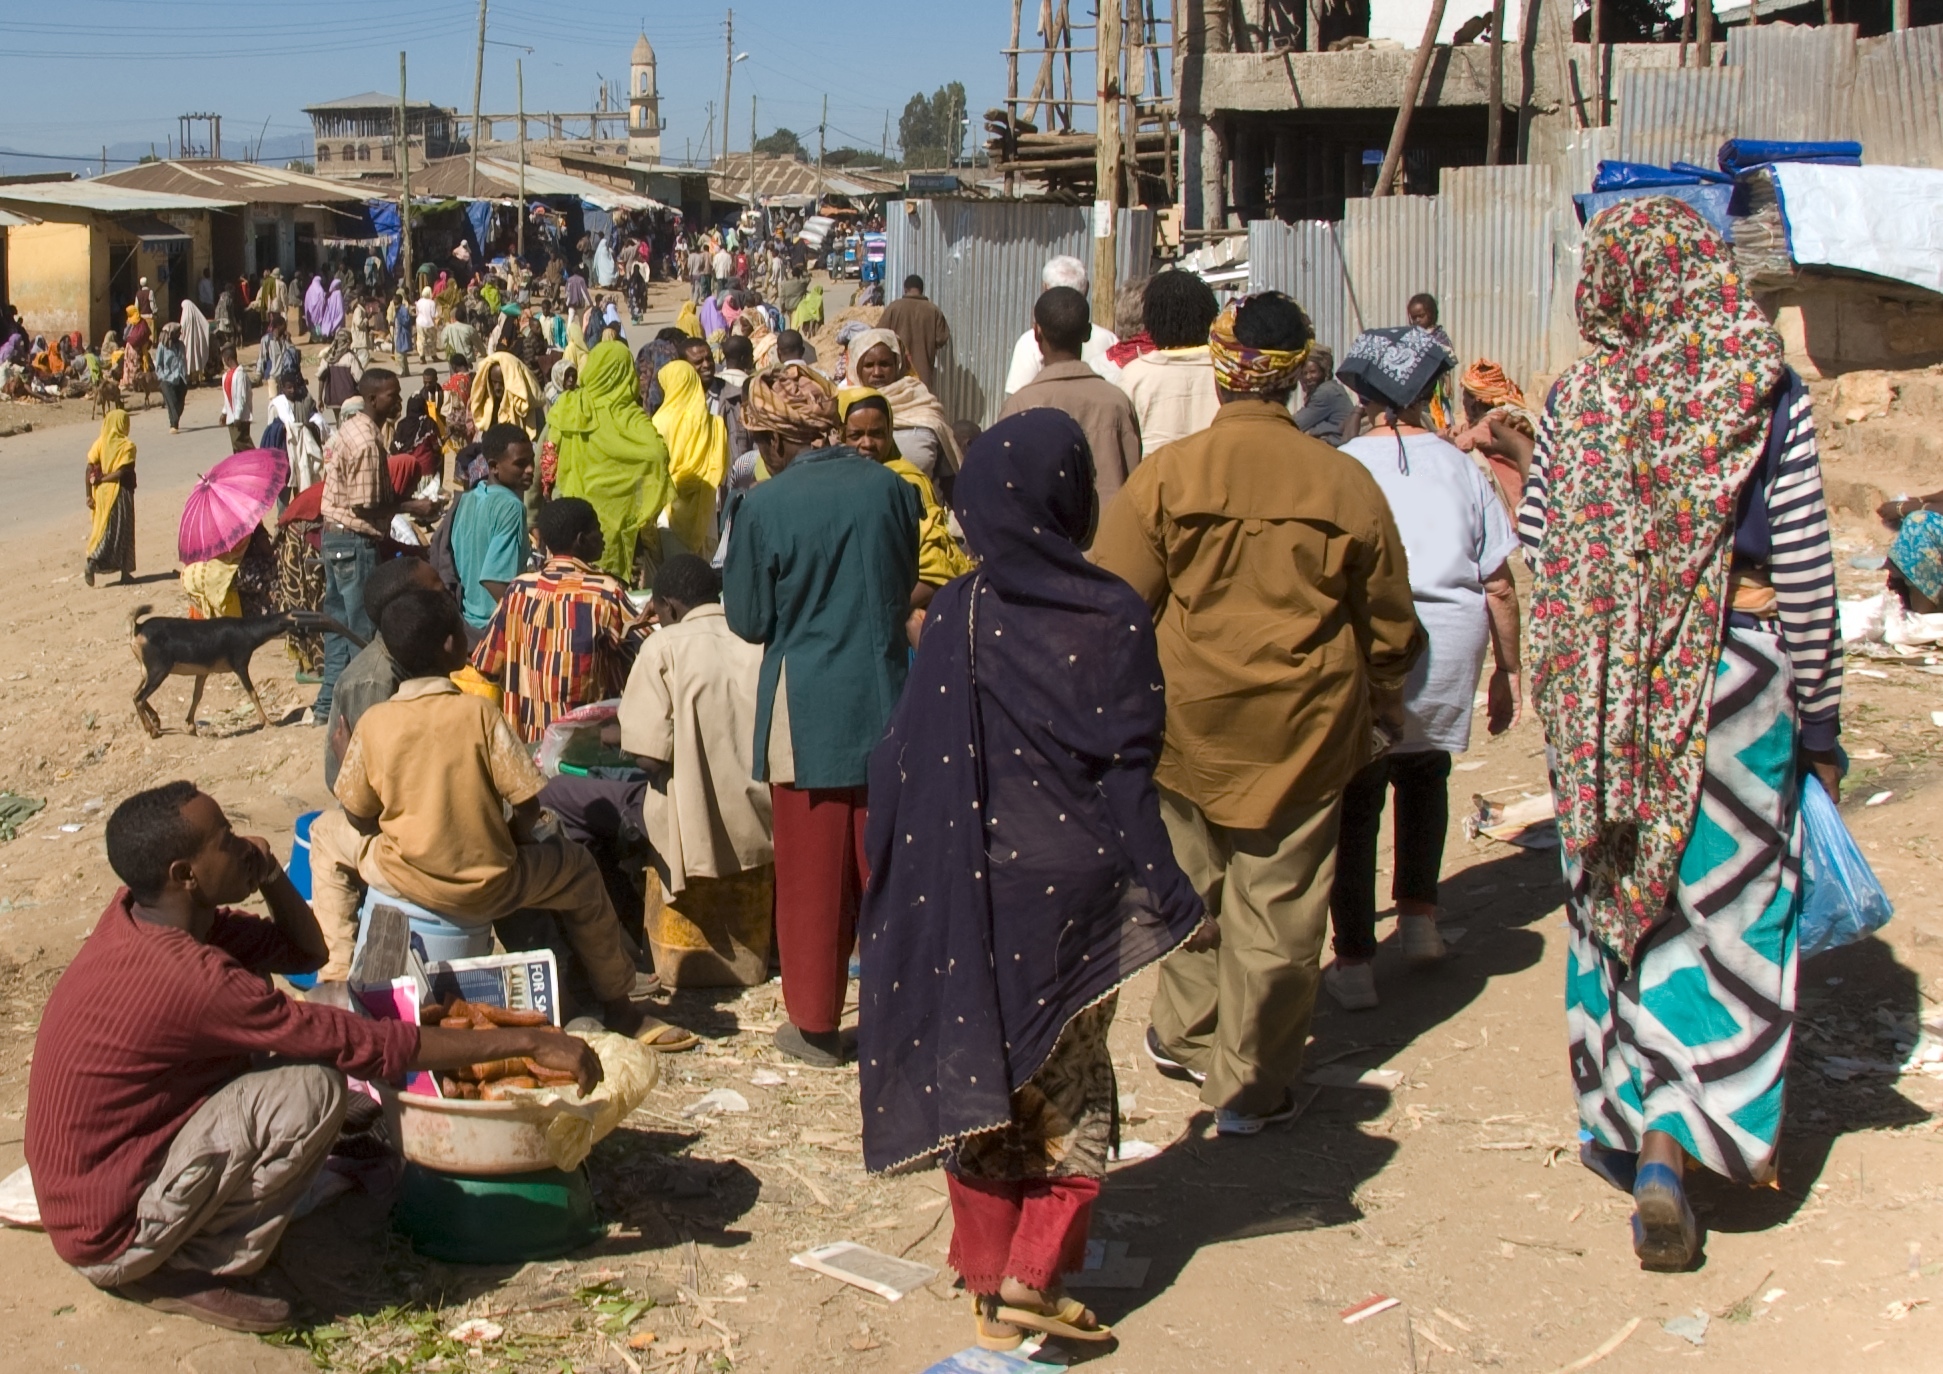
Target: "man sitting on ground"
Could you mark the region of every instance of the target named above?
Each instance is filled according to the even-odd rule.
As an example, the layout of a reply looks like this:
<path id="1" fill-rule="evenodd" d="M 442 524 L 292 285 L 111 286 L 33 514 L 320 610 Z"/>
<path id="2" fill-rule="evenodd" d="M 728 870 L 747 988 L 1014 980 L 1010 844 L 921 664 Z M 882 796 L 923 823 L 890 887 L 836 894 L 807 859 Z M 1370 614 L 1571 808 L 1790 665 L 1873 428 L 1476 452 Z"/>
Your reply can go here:
<path id="1" fill-rule="evenodd" d="M 535 458 L 531 439 L 519 425 L 505 423 L 489 426 L 483 438 L 483 452 L 487 466 L 487 480 L 463 495 L 456 506 L 451 527 L 451 547 L 465 621 L 475 632 L 483 632 L 512 581 L 527 569 L 528 545 L 524 499 L 534 474 Z"/>
<path id="2" fill-rule="evenodd" d="M 474 651 L 471 665 L 489 681 L 504 682 L 504 713 L 518 736 L 528 744 L 536 744 L 554 719 L 580 707 L 619 696 L 644 630 L 620 580 L 597 569 L 606 546 L 595 508 L 582 498 L 566 497 L 549 502 L 539 514 L 539 533 L 548 558 L 541 570 L 520 574 L 505 591 Z"/>
<path id="3" fill-rule="evenodd" d="M 47 1000 L 30 1071 L 24 1141 L 42 1221 L 57 1254 L 95 1284 L 137 1301 L 234 1330 L 268 1333 L 289 1323 L 289 1304 L 230 1286 L 265 1266 L 332 1149 L 353 1100 L 359 1117 L 377 1114 L 369 1099 L 347 1097 L 344 1075 L 393 1080 L 412 1070 L 444 1070 L 521 1055 L 574 1074 L 589 1091 L 602 1073 L 587 1045 L 554 1029 L 451 1030 L 369 1019 L 289 999 L 269 984 L 267 974 L 311 972 L 325 962 L 325 944 L 317 922 L 262 838 L 237 836 L 216 801 L 181 780 L 127 798 L 108 818 L 107 860 L 123 884 Z M 269 919 L 226 908 L 260 893 Z"/>
<path id="4" fill-rule="evenodd" d="M 643 644 L 622 696 L 616 740 L 626 752 L 646 762 L 650 778 L 636 783 L 562 775 L 549 781 L 541 799 L 570 836 L 588 845 L 607 873 L 610 892 L 633 889 L 623 865 L 646 849 L 669 899 L 695 888 L 698 909 L 724 911 L 753 902 L 767 911 L 774 888 L 770 790 L 754 780 L 755 717 L 762 650 L 729 631 L 721 603 L 721 577 L 698 556 L 680 553 L 662 565 L 655 578 L 652 608 L 661 629 Z"/>
<path id="5" fill-rule="evenodd" d="M 612 1031 L 633 1035 L 644 1021 L 629 999 L 636 968 L 597 867 L 584 848 L 561 836 L 537 836 L 543 778 L 496 708 L 481 696 L 461 692 L 449 677 L 466 665 L 464 624 L 448 596 L 415 590 L 398 597 L 386 609 L 380 630 L 404 680 L 393 699 L 367 709 L 351 739 L 334 790 L 344 810 L 322 814 L 312 828 L 313 878 L 322 900 L 352 901 L 346 872 L 463 927 L 486 926 L 525 908 L 554 912 Z"/>

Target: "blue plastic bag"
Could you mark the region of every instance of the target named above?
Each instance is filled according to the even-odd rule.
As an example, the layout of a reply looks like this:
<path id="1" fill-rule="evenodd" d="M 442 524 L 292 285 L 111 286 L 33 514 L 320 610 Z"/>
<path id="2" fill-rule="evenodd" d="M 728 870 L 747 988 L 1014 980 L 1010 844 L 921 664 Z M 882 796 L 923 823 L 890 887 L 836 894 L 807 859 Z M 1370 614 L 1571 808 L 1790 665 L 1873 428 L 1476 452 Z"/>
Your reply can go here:
<path id="1" fill-rule="evenodd" d="M 1858 941 L 1884 926 L 1893 916 L 1893 905 L 1846 828 L 1835 805 L 1818 780 L 1811 774 L 1804 779 L 1801 801 L 1801 822 L 1803 827 L 1802 904 L 1798 928 L 1799 956 L 1803 958 Z"/>

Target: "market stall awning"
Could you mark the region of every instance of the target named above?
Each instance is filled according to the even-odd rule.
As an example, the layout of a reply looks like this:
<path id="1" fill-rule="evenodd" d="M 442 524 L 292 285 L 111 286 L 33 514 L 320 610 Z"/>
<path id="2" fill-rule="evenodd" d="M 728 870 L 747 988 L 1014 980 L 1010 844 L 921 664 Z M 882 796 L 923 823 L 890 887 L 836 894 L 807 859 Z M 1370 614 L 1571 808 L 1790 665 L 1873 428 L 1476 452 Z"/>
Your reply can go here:
<path id="1" fill-rule="evenodd" d="M 192 242 L 192 235 L 188 232 L 152 216 L 129 216 L 120 221 L 118 227 L 134 235 L 145 247 L 165 247 Z"/>

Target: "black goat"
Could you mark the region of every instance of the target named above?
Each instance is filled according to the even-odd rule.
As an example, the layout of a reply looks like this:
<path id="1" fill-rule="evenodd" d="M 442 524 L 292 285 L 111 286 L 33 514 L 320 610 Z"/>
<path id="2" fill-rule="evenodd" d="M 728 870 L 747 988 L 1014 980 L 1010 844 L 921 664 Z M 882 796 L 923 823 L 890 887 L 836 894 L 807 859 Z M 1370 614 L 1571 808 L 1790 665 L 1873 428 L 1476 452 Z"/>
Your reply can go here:
<path id="1" fill-rule="evenodd" d="M 197 733 L 196 714 L 207 676 L 230 671 L 239 679 L 255 707 L 262 727 L 270 722 L 248 673 L 255 649 L 280 635 L 333 632 L 362 647 L 365 641 L 325 614 L 304 610 L 241 618 L 199 619 L 149 616 L 151 606 L 138 606 L 129 617 L 132 650 L 145 669 L 145 679 L 133 698 L 136 713 L 152 738 L 162 735 L 161 718 L 147 700 L 171 675 L 193 676 L 195 681 L 186 722 L 191 734 Z"/>

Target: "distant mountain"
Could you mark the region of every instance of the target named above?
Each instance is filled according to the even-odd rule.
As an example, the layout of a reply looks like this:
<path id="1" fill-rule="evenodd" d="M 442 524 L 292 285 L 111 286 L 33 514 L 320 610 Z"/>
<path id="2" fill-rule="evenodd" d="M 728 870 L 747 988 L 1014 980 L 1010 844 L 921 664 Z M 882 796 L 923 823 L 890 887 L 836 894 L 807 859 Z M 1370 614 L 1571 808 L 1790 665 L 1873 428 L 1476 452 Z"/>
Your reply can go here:
<path id="1" fill-rule="evenodd" d="M 37 148 L 0 147 L 0 176 L 67 171 L 83 177 L 98 175 L 102 169 L 99 151 L 80 158 L 47 155 Z M 291 160 L 308 159 L 312 153 L 309 135 L 284 133 L 264 137 L 257 160 L 278 167 Z M 151 153 L 148 142 L 123 141 L 107 145 L 108 170 L 123 168 Z M 251 150 L 253 136 L 227 130 L 222 151 L 227 159 L 241 159 Z M 164 141 L 156 141 L 153 149 L 155 157 L 167 157 L 169 149 Z M 77 151 L 70 141 L 57 152 L 71 154 Z"/>

